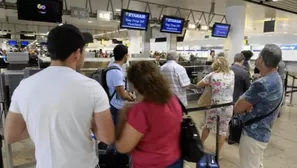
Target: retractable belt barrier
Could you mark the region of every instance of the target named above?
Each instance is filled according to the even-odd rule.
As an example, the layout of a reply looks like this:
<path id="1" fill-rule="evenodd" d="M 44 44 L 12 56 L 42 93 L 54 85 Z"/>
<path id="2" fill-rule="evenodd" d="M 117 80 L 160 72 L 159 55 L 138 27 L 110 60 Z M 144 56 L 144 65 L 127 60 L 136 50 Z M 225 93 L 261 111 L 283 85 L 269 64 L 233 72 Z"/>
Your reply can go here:
<path id="1" fill-rule="evenodd" d="M 194 112 L 203 110 L 207 110 L 217 108 L 229 106 L 234 105 L 234 103 L 232 102 L 227 103 L 220 104 L 205 106 L 201 107 L 187 108 L 187 112 Z"/>

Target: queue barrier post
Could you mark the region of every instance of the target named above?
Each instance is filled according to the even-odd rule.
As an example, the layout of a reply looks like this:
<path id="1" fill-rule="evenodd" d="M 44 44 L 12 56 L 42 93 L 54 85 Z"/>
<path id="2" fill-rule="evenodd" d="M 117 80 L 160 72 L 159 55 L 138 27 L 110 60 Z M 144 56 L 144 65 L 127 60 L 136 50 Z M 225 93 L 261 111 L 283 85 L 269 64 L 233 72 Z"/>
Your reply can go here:
<path id="1" fill-rule="evenodd" d="M 292 91 L 290 96 L 290 102 L 288 106 L 292 107 L 295 105 L 292 104 L 294 92 Z M 292 89 L 293 90 L 295 83 L 296 76 L 295 78 L 295 76 L 291 76 L 293 77 L 292 84 Z"/>

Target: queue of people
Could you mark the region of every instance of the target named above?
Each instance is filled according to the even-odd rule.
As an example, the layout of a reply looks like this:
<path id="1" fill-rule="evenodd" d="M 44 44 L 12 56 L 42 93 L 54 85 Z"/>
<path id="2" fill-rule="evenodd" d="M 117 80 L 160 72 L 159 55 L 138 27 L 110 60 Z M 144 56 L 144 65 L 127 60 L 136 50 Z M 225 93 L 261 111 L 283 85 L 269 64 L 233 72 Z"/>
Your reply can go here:
<path id="1" fill-rule="evenodd" d="M 8 143 L 13 143 L 31 137 L 36 148 L 35 155 L 38 168 L 93 168 L 97 166 L 98 160 L 91 142 L 90 135 L 92 131 L 98 140 L 113 147 L 115 151 L 122 153 L 131 153 L 133 168 L 183 168 L 183 162 L 179 145 L 181 128 L 182 112 L 179 100 L 186 106 L 188 105 L 186 94 L 186 89 L 191 83 L 185 69 L 176 62 L 176 52 L 172 51 L 168 53 L 167 62 L 159 68 L 152 62 L 141 62 L 133 64 L 127 69 L 127 74 L 124 73 L 123 66 L 128 60 L 128 48 L 123 45 L 116 46 L 113 51 L 114 61 L 109 66 L 110 70 L 106 72 L 107 91 L 96 81 L 77 72 L 82 66 L 84 62 L 86 43 L 84 36 L 76 27 L 66 24 L 53 28 L 48 35 L 48 50 L 52 59 L 50 67 L 30 77 L 23 80 L 14 92 L 5 125 L 5 138 Z M 264 47 L 256 61 L 256 65 L 260 72 L 260 78 L 252 83 L 248 83 L 249 73 L 245 63 L 247 59 L 243 53 L 236 54 L 232 68 L 223 54 L 215 58 L 212 51 L 212 72 L 198 83 L 197 87 L 201 88 L 207 86 L 211 87 L 211 104 L 221 104 L 236 101 L 234 106 L 225 107 L 207 110 L 206 120 L 201 139 L 205 142 L 211 130 L 215 130 L 216 116 L 220 115 L 220 131 L 219 148 L 221 152 L 228 130 L 228 124 L 232 117 L 233 113 L 241 113 L 243 121 L 265 114 L 274 109 L 274 114 L 250 126 L 245 127 L 240 141 L 240 168 L 259 168 L 262 163 L 263 154 L 270 139 L 273 122 L 279 110 L 277 106 L 282 99 L 283 87 L 281 78 L 277 72 L 277 68 L 282 58 L 281 51 L 278 46 L 270 44 Z M 135 103 L 135 97 L 128 92 L 126 85 L 128 81 L 134 86 L 134 90 L 139 97 Z"/>

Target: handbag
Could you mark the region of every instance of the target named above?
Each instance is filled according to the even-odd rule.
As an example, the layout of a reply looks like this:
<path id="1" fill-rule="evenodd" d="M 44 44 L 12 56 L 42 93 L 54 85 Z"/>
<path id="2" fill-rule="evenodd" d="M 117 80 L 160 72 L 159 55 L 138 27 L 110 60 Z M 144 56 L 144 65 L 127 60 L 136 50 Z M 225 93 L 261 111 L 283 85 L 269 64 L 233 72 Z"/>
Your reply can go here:
<path id="1" fill-rule="evenodd" d="M 282 99 L 279 103 L 272 111 L 267 114 L 251 119 L 245 122 L 242 121 L 240 116 L 238 115 L 234 115 L 229 123 L 229 131 L 228 144 L 233 144 L 237 143 L 239 144 L 242 132 L 244 126 L 248 126 L 253 124 L 254 123 L 258 122 L 267 117 L 271 115 L 279 108 L 282 103 Z"/>
<path id="2" fill-rule="evenodd" d="M 205 87 L 205 88 L 197 103 L 198 105 L 198 107 L 202 107 L 211 105 L 212 93 L 212 88 L 209 86 Z"/>
<path id="3" fill-rule="evenodd" d="M 189 162 L 195 162 L 195 163 L 201 159 L 204 155 L 204 151 L 202 143 L 200 137 L 199 133 L 195 125 L 195 123 L 189 115 L 188 117 L 188 113 L 187 110 L 180 100 L 179 101 L 179 102 L 182 108 L 183 116 L 182 122 L 181 125 L 180 144 L 180 146 L 182 158 L 183 159 Z"/>
<path id="4" fill-rule="evenodd" d="M 202 107 L 211 105 L 212 103 L 211 104 L 212 100 L 212 87 L 210 86 L 206 86 L 202 94 L 198 100 L 197 105 L 198 103 L 198 107 Z M 208 78 L 211 78 L 209 79 L 211 82 L 212 78 L 212 75 Z"/>

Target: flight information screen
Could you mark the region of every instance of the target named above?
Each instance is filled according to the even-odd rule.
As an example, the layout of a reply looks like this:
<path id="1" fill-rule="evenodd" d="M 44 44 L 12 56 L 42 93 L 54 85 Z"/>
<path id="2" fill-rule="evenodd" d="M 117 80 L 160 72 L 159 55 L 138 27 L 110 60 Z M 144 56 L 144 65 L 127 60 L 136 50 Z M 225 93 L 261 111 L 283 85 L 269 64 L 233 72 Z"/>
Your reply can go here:
<path id="1" fill-rule="evenodd" d="M 120 27 L 123 28 L 127 29 L 142 30 L 147 30 L 148 25 L 149 21 L 149 18 L 150 14 L 148 13 L 136 11 L 122 9 L 121 20 L 121 22 Z"/>
<path id="2" fill-rule="evenodd" d="M 181 18 L 174 17 L 168 16 L 163 16 L 161 26 L 161 32 L 170 33 L 181 34 L 183 30 L 185 19 Z"/>
<path id="3" fill-rule="evenodd" d="M 215 23 L 212 30 L 212 36 L 214 37 L 227 38 L 229 33 L 230 27 L 230 25 L 229 24 Z"/>

